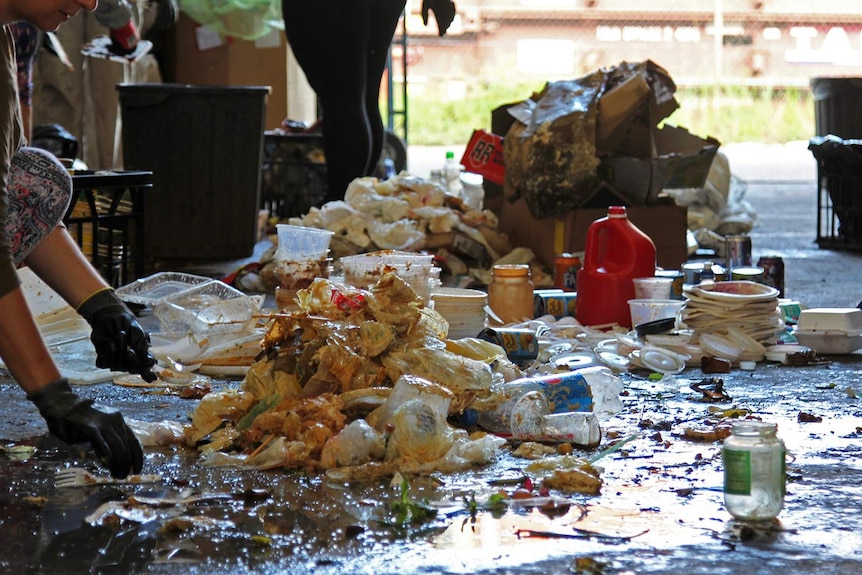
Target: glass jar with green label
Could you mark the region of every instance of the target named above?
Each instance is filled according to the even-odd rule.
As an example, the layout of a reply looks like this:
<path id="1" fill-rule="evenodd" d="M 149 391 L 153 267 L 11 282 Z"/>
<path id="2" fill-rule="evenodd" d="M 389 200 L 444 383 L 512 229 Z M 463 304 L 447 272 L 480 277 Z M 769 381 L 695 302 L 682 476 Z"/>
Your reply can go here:
<path id="1" fill-rule="evenodd" d="M 723 446 L 724 486 L 724 499 L 727 510 L 736 519 L 750 521 L 763 521 L 775 518 L 783 507 L 785 492 L 785 444 L 776 436 L 777 424 L 758 421 L 741 421 L 732 424 L 731 435 L 725 439 Z"/>

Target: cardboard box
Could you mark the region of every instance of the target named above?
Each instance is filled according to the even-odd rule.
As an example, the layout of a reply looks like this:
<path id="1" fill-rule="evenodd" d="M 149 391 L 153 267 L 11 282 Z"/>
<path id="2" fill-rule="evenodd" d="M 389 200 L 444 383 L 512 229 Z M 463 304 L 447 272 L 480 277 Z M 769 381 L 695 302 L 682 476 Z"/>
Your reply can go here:
<path id="1" fill-rule="evenodd" d="M 598 180 L 608 185 L 622 204 L 632 206 L 656 205 L 662 189 L 701 188 L 705 183 L 720 143 L 713 137 L 701 138 L 690 133 L 684 128 L 668 125 L 658 128 L 658 124 L 679 106 L 674 97 L 675 85 L 666 70 L 648 60 L 638 64 L 623 64 L 607 72 L 608 88 L 597 97 L 595 152 L 599 162 L 596 172 Z M 586 189 L 597 182 L 574 179 L 571 189 L 571 196 L 567 197 L 558 180 L 551 179 L 548 194 L 556 194 L 557 204 L 580 209 L 597 206 L 596 190 Z M 522 103 L 509 103 L 492 110 L 492 132 L 497 135 L 508 135 L 516 120 L 512 113 Z M 503 189 L 492 185 L 486 191 L 487 204 L 495 211 L 499 209 Z M 535 189 L 521 189 L 524 196 L 535 198 Z M 549 214 L 547 208 L 535 212 L 540 215 Z M 567 141 L 560 141 L 559 146 L 567 146 Z"/>
<path id="2" fill-rule="evenodd" d="M 200 25 L 181 11 L 177 23 L 173 28 L 173 59 L 171 66 L 175 76 L 171 81 L 182 84 L 221 86 L 270 86 L 270 95 L 268 99 L 264 128 L 269 129 L 278 128 L 287 116 L 287 47 L 283 32 L 272 36 L 278 40 L 277 46 L 225 36 L 218 45 L 201 45 L 198 34 Z"/>
<path id="3" fill-rule="evenodd" d="M 663 189 L 700 188 L 704 186 L 712 163 L 719 147 L 719 142 L 711 137 L 704 139 L 689 133 L 686 129 L 665 124 L 662 128 L 653 130 L 652 137 L 655 154 L 648 158 L 619 155 L 611 155 L 603 158 L 598 171 L 602 180 L 608 183 L 627 199 L 630 205 L 651 205 L 657 203 L 659 194 Z"/>
<path id="4" fill-rule="evenodd" d="M 566 252 L 584 252 L 587 229 L 594 221 L 607 215 L 607 207 L 574 210 L 558 218 L 533 219 L 523 198 L 514 202 L 504 201 L 498 214 L 499 222 L 498 230 L 508 235 L 512 245 L 530 248 L 544 265 L 552 270 L 556 254 Z M 628 219 L 651 238 L 656 246 L 658 266 L 667 269 L 679 269 L 687 258 L 687 207 L 671 204 L 669 205 L 635 206 L 627 207 Z"/>

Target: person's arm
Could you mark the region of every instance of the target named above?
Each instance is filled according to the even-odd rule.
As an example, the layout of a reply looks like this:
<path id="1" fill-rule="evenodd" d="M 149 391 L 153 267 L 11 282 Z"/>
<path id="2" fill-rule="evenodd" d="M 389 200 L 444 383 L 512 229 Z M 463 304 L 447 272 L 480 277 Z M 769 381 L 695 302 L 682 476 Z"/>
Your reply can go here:
<path id="1" fill-rule="evenodd" d="M 139 441 L 118 412 L 96 405 L 90 400 L 84 400 L 72 391 L 67 380 L 62 377 L 36 325 L 21 288 L 17 287 L 0 298 L 0 354 L 7 368 L 31 401 L 35 404 L 51 432 L 67 443 L 90 443 L 102 463 L 109 468 L 112 475 L 121 478 L 141 471 L 143 464 L 143 451 Z"/>
<path id="2" fill-rule="evenodd" d="M 70 306 L 77 309 L 86 297 L 97 291 L 108 287 L 108 285 L 92 266 L 64 227 L 58 226 L 36 246 L 28 256 L 25 263 L 32 269 L 34 273 L 62 297 Z"/>
<path id="3" fill-rule="evenodd" d="M 157 377 L 152 371 L 155 361 L 149 350 L 150 344 L 148 335 L 140 325 L 134 315 L 107 284 L 85 257 L 64 227 L 59 226 L 41 241 L 27 257 L 26 262 L 37 275 L 83 316 L 93 329 L 92 338 L 97 354 L 96 367 L 138 373 L 147 381 L 154 381 Z"/>
<path id="4" fill-rule="evenodd" d="M 26 393 L 30 394 L 59 379 L 60 373 L 45 344 L 27 305 L 22 289 L 18 287 L 0 298 L 0 355 L 13 377 Z"/>

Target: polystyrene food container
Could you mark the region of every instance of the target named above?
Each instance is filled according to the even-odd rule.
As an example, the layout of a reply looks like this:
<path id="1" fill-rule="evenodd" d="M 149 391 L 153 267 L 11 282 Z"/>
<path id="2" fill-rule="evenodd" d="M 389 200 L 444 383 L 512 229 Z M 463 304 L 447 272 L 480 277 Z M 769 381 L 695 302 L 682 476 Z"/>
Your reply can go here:
<path id="1" fill-rule="evenodd" d="M 811 331 L 817 331 L 826 330 L 831 331 L 854 332 L 862 330 L 862 309 L 854 308 L 813 308 L 800 311 L 797 324 L 798 330 Z"/>
<path id="2" fill-rule="evenodd" d="M 801 311 L 794 335 L 799 343 L 811 348 L 820 354 L 849 354 L 862 348 L 862 310 L 855 308 L 813 308 Z"/>

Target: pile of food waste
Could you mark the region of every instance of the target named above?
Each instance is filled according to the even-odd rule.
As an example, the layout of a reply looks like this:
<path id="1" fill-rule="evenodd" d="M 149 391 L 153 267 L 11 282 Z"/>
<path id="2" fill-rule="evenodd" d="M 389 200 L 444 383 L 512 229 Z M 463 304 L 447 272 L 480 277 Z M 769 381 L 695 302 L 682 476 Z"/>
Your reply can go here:
<path id="1" fill-rule="evenodd" d="M 498 217 L 489 209 L 477 210 L 470 207 L 461 198 L 448 193 L 440 183 L 404 172 L 386 180 L 370 177 L 355 178 L 346 189 L 344 200 L 332 201 L 311 209 L 305 215 L 289 218 L 287 224 L 331 231 L 330 252 L 337 266 L 340 258 L 359 254 L 385 250 L 432 253 L 447 277 L 467 277 L 481 285 L 489 283 L 492 266 L 497 263 L 522 263 L 531 265 L 532 281 L 537 287 L 553 285 L 553 278 L 530 249 L 512 245 L 507 235 L 498 229 Z M 277 245 L 273 245 L 257 262 L 245 265 L 232 276 L 232 284 L 244 290 L 272 293 L 279 284 L 276 256 Z"/>
<path id="2" fill-rule="evenodd" d="M 274 313 L 262 342 L 263 349 L 239 387 L 204 395 L 184 434 L 186 444 L 198 448 L 206 465 L 240 465 L 263 469 L 277 468 L 327 470 L 331 476 L 347 479 L 388 476 L 396 472 L 453 471 L 491 462 L 507 440 L 481 431 L 472 434 L 449 423 L 449 418 L 470 409 L 490 409 L 500 400 L 494 386 L 523 374 L 498 345 L 478 339 L 445 340 L 447 323 L 395 274 L 387 273 L 368 291 L 321 278 L 297 293 L 298 309 Z"/>

